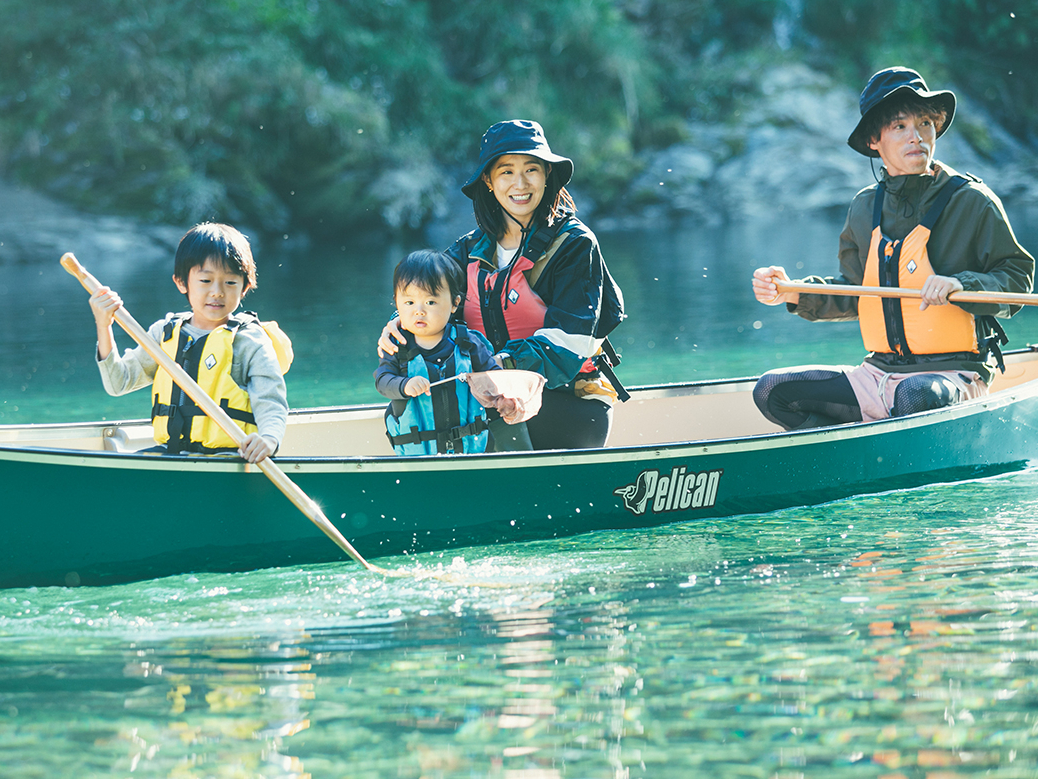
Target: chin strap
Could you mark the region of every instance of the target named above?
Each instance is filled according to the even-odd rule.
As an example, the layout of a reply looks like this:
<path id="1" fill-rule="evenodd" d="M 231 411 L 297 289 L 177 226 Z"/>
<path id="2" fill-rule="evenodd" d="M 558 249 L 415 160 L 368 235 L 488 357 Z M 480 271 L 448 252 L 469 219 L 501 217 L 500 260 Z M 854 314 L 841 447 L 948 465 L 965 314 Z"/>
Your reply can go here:
<path id="1" fill-rule="evenodd" d="M 870 167 L 872 171 L 873 176 L 877 183 L 881 183 L 881 178 L 877 173 L 875 167 L 875 162 L 876 158 L 869 156 L 870 163 Z"/>

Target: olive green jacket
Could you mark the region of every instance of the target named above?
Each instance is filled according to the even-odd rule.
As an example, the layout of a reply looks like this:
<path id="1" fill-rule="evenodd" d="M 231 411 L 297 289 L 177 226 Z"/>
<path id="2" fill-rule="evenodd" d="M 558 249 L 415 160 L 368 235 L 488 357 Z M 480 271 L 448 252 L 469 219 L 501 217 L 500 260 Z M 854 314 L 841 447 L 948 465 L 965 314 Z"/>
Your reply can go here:
<path id="1" fill-rule="evenodd" d="M 956 277 L 967 291 L 1026 293 L 1032 290 L 1036 260 L 1018 243 L 999 199 L 981 180 L 968 176 L 969 181 L 952 196 L 930 235 L 927 251 L 936 274 Z M 903 239 L 914 229 L 945 186 L 958 172 L 935 160 L 936 175 L 910 175 L 891 177 L 883 170 L 886 191 L 881 221 L 884 235 L 895 240 Z M 837 277 L 808 277 L 809 282 L 861 285 L 870 244 L 876 188 L 875 184 L 860 191 L 852 201 L 840 239 L 839 255 L 840 273 Z M 994 372 L 988 363 L 969 359 L 967 355 L 916 355 L 906 359 L 898 356 L 872 353 L 866 360 L 889 372 L 949 370 L 977 371 L 988 382 Z M 857 298 L 801 293 L 798 304 L 786 307 L 806 320 L 848 321 L 857 319 Z M 961 307 L 975 316 L 1011 317 L 1022 307 L 994 304 L 962 303 Z"/>

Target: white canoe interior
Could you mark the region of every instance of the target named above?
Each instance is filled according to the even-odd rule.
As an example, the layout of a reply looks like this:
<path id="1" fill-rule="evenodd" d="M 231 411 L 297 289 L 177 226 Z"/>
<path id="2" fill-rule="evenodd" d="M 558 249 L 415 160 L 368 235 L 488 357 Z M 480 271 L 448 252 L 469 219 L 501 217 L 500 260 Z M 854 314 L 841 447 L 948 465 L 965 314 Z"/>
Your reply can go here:
<path id="1" fill-rule="evenodd" d="M 671 385 L 633 389 L 631 401 L 616 405 L 609 446 L 662 445 L 677 442 L 732 438 L 774 432 L 781 430 L 763 418 L 751 400 L 753 380 L 686 385 Z M 354 457 L 393 455 L 385 435 L 384 405 L 293 410 L 279 457 Z M 140 420 L 131 422 L 25 425 L 0 426 L 0 447 L 36 447 L 98 451 L 132 452 L 152 445 L 151 424 Z M 1006 355 L 1006 372 L 996 377 L 991 392 L 1003 391 L 1038 378 L 1038 352 L 1019 352 Z"/>

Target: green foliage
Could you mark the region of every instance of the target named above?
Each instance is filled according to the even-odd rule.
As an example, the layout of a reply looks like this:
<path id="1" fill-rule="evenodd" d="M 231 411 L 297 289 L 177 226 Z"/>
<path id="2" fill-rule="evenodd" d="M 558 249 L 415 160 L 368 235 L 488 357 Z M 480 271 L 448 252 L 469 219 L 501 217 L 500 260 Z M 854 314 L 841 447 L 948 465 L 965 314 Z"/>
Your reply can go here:
<path id="1" fill-rule="evenodd" d="M 947 0 L 943 7 L 945 12 L 934 21 L 948 56 L 949 68 L 957 81 L 987 105 L 998 120 L 1022 136 L 1038 141 L 1038 62 L 1035 52 L 1038 48 L 1038 6 L 1034 3 L 1009 2 L 1005 0 Z"/>
<path id="2" fill-rule="evenodd" d="M 278 230 L 288 225 L 290 192 L 321 184 L 342 172 L 373 168 L 385 143 L 386 119 L 369 98 L 319 77 L 285 41 L 222 3 L 201 4 L 180 0 L 160 4 L 126 0 L 93 0 L 68 4 L 60 14 L 46 14 L 36 3 L 8 0 L 18 22 L 4 29 L 14 40 L 1 43 L 4 123 L 14 140 L 7 165 L 23 179 L 40 182 L 69 199 L 103 210 L 132 211 L 167 222 L 189 222 L 212 217 Z"/>
<path id="3" fill-rule="evenodd" d="M 1038 141 L 1038 71 L 1035 51 L 1038 46 L 1038 6 L 1034 3 L 1021 3 L 1016 0 L 918 0 L 912 3 L 899 3 L 894 0 L 803 0 L 803 30 L 825 44 L 825 57 L 843 66 L 854 82 L 861 82 L 875 71 L 893 64 L 904 64 L 919 70 L 931 85 L 953 85 L 986 106 L 995 118 L 1021 138 Z"/>
<path id="4" fill-rule="evenodd" d="M 659 116 L 651 118 L 642 128 L 643 138 L 649 143 L 676 116 L 712 121 L 721 120 L 731 112 L 749 86 L 741 77 L 747 51 L 774 49 L 774 23 L 784 4 L 778 0 L 630 0 L 624 4 L 628 17 L 640 30 L 651 61 L 656 65 L 654 72 L 664 107 Z"/>
<path id="5" fill-rule="evenodd" d="M 608 206 L 638 169 L 638 149 L 684 141 L 687 120 L 728 121 L 738 116 L 740 105 L 755 98 L 759 72 L 778 57 L 809 59 L 858 87 L 877 68 L 897 62 L 916 65 L 933 84 L 953 83 L 987 104 L 1020 137 L 1038 137 L 1038 74 L 1033 66 L 1038 17 L 1031 5 L 998 0 L 839 0 L 804 0 L 796 7 L 783 0 L 530 0 L 518 5 L 468 0 L 65 0 L 5 0 L 0 36 L 0 162 L 9 174 L 97 211 L 119 211 L 176 224 L 216 218 L 263 230 L 339 231 L 376 225 L 419 226 L 442 205 L 448 170 L 468 172 L 485 127 L 500 119 L 522 117 L 540 120 L 556 150 L 576 159 L 575 185 Z"/>

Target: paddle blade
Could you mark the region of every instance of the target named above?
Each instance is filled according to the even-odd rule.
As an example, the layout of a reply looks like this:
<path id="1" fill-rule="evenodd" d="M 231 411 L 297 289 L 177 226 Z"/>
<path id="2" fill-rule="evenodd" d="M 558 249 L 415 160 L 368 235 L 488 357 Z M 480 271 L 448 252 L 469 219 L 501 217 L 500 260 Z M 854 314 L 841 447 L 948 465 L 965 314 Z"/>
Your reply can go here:
<path id="1" fill-rule="evenodd" d="M 466 374 L 458 377 L 467 383 L 474 397 L 485 408 L 494 408 L 508 424 L 517 424 L 533 417 L 539 412 L 541 405 L 541 394 L 546 381 L 544 376 L 534 372 L 522 370 L 497 370 L 486 372 Z"/>

